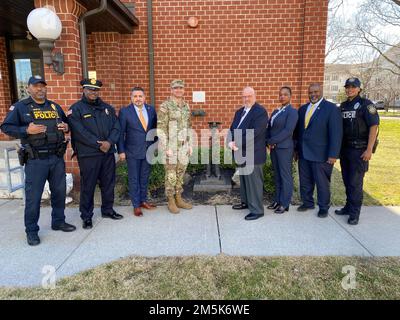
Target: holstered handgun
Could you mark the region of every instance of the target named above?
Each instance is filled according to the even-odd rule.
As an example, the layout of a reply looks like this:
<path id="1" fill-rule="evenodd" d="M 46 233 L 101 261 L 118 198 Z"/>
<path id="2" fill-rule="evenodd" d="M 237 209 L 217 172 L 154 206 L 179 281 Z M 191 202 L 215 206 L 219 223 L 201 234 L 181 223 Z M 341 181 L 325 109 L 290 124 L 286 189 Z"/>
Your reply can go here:
<path id="1" fill-rule="evenodd" d="M 69 141 L 69 139 L 64 140 L 66 141 L 61 142 L 58 146 L 56 151 L 56 155 L 61 158 L 62 157 L 63 157 L 66 151 Z"/>
<path id="2" fill-rule="evenodd" d="M 27 160 L 27 154 L 24 146 L 21 145 L 17 145 L 16 147 L 17 149 L 18 159 L 21 166 L 24 166 L 26 164 Z"/>

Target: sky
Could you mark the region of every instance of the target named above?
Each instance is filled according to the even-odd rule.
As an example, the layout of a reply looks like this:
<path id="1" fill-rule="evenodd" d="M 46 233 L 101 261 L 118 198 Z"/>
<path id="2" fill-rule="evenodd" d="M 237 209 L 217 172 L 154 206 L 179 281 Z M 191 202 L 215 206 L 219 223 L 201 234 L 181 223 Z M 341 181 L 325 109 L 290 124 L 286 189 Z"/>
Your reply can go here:
<path id="1" fill-rule="evenodd" d="M 337 14 L 345 18 L 345 20 L 350 20 L 354 19 L 358 12 L 359 6 L 363 4 L 367 0 L 343 0 L 343 5 L 338 9 Z M 396 39 L 396 43 L 400 37 L 400 27 L 388 26 L 382 27 L 377 27 L 374 33 L 380 34 L 389 39 Z M 336 56 L 333 54 L 327 58 L 327 62 L 331 62 L 336 60 Z M 348 47 L 349 55 L 352 55 L 350 50 L 354 50 L 354 47 Z M 347 56 L 346 52 L 344 52 L 344 55 Z M 360 50 L 363 47 L 359 47 Z M 351 61 L 354 62 L 356 61 Z"/>

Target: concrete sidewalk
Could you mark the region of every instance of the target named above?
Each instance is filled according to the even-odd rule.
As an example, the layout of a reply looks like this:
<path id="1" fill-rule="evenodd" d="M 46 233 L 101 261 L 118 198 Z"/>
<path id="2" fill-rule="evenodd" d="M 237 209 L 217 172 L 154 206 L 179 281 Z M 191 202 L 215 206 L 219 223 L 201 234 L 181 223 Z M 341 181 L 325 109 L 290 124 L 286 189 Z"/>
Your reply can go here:
<path id="1" fill-rule="evenodd" d="M 162 256 L 211 255 L 226 254 L 230 255 L 287 256 L 322 256 L 329 255 L 352 256 L 400 256 L 400 207 L 364 207 L 359 226 L 349 226 L 346 222 L 347 217 L 335 216 L 333 212 L 335 208 L 331 208 L 329 218 L 321 219 L 316 216 L 317 210 L 299 214 L 293 206 L 288 213 L 277 215 L 268 210 L 263 218 L 255 221 L 246 221 L 243 218 L 249 211 L 233 211 L 230 206 L 197 206 L 192 210 L 173 215 L 168 212 L 166 207 L 160 207 L 154 211 L 144 211 L 144 217 L 138 218 L 133 216 L 131 207 L 117 207 L 116 211 L 124 215 L 125 219 L 118 221 L 100 218 L 99 209 L 95 209 L 94 228 L 90 230 L 82 230 L 78 208 L 70 208 L 66 210 L 67 222 L 74 224 L 78 227 L 74 233 L 53 232 L 50 227 L 50 207 L 42 208 L 40 224 L 41 228 L 40 235 L 42 242 L 38 247 L 29 247 L 26 243 L 23 222 L 23 206 L 21 200 L 0 200 L 0 286 L 27 286 L 40 285 L 44 275 L 42 271 L 44 266 L 54 266 L 57 279 L 121 258 L 134 255 L 151 257 Z"/>

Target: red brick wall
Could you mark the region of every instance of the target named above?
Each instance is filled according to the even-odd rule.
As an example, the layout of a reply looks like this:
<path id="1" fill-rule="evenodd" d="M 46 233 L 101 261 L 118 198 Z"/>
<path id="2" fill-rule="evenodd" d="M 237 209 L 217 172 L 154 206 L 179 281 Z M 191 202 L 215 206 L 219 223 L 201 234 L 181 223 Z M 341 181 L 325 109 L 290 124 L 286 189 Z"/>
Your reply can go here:
<path id="1" fill-rule="evenodd" d="M 87 37 L 87 51 L 88 67 L 88 71 L 95 71 L 96 69 L 95 54 L 95 50 L 94 35 L 92 34 L 88 34 Z"/>
<path id="2" fill-rule="evenodd" d="M 283 85 L 290 85 L 293 89 L 293 103 L 296 107 L 307 101 L 306 90 L 309 82 L 323 82 L 324 53 L 327 17 L 327 0 L 231 0 L 227 1 L 211 0 L 153 0 L 153 6 L 156 107 L 170 94 L 169 84 L 172 79 L 180 78 L 186 81 L 186 98 L 193 109 L 203 108 L 207 113 L 204 118 L 195 118 L 193 122 L 196 129 L 206 128 L 209 120 L 222 121 L 222 128 L 228 128 L 235 110 L 241 103 L 241 91 L 244 86 L 253 86 L 257 93 L 257 100 L 270 111 L 278 104 L 277 97 L 279 88 Z M 146 0 L 121 0 L 126 3 L 135 3 L 135 14 L 139 20 L 139 26 L 134 28 L 134 34 L 96 33 L 88 36 L 88 50 L 89 70 L 96 70 L 98 79 L 104 82 L 102 98 L 118 108 L 129 103 L 129 91 L 132 86 L 141 85 L 149 92 Z M 49 84 L 49 98 L 58 102 L 66 109 L 81 96 L 81 71 L 78 18 L 84 10 L 75 0 L 35 0 L 35 6 L 53 5 L 63 24 L 63 31 L 60 39 L 56 41 L 56 49 L 64 53 L 66 72 L 62 77 L 46 67 L 45 74 Z M 8 86 L 4 73 L 0 83 L 0 105 L 9 105 Z M 193 91 L 206 91 L 206 104 L 191 103 Z M 4 54 L 4 39 L 0 39 L 0 67 L 5 69 Z M 186 24 L 190 16 L 199 18 L 199 27 L 191 28 Z M 70 169 L 77 174 L 78 170 L 75 162 L 67 162 Z"/>
<path id="3" fill-rule="evenodd" d="M 120 46 L 120 33 L 110 33 L 94 33 L 94 40 L 95 62 L 97 78 L 103 82 L 101 93 L 101 98 L 108 103 L 114 106 L 118 111 L 122 103 L 122 97 L 123 79 L 121 73 L 123 66 L 122 67 L 123 60 L 126 64 L 125 57 L 121 55 Z"/>
<path id="4" fill-rule="evenodd" d="M 249 85 L 254 87 L 257 93 L 257 100 L 271 111 L 278 103 L 278 90 L 283 85 L 290 85 L 293 89 L 293 103 L 297 106 L 307 101 L 306 89 L 310 82 L 323 82 L 324 53 L 327 15 L 327 0 L 272 0 L 268 1 L 254 0 L 209 1 L 203 0 L 154 0 L 153 9 L 155 63 L 156 107 L 169 95 L 169 82 L 176 77 L 186 80 L 186 97 L 193 109 L 202 108 L 208 114 L 203 118 L 195 118 L 193 122 L 196 129 L 207 127 L 207 121 L 215 120 L 223 122 L 222 127 L 228 127 L 232 119 L 234 110 L 241 104 L 241 91 L 243 87 Z M 134 84 L 141 84 L 148 90 L 147 31 L 146 0 L 124 1 L 136 3 L 136 15 L 141 23 L 132 35 L 121 35 L 121 42 L 123 85 L 123 100 L 128 100 L 130 87 Z M 192 91 L 206 91 L 206 104 L 191 103 Z M 191 29 L 187 24 L 187 19 L 192 16 L 199 18 L 199 26 Z"/>
<path id="5" fill-rule="evenodd" d="M 1 122 L 2 122 L 8 111 L 11 105 L 11 101 L 10 84 L 11 80 L 9 76 L 9 72 L 8 67 L 6 51 L 6 41 L 4 37 L 0 37 L 0 71 L 1 75 L 0 84 L 0 118 Z M 0 140 L 7 140 L 10 138 L 4 134 L 0 132 Z"/>

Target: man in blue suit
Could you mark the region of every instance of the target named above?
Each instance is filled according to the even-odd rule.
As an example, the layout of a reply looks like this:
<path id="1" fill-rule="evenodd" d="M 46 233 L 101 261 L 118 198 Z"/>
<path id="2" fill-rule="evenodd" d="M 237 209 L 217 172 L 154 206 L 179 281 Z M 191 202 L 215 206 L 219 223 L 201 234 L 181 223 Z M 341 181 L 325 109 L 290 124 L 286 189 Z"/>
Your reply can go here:
<path id="1" fill-rule="evenodd" d="M 250 213 L 244 218 L 247 220 L 254 220 L 264 216 L 263 195 L 263 166 L 266 160 L 266 141 L 265 139 L 268 122 L 268 114 L 264 107 L 257 103 L 254 89 L 250 87 L 246 87 L 243 91 L 243 98 L 244 106 L 237 110 L 230 128 L 231 135 L 228 140 L 228 147 L 234 151 L 234 160 L 238 163 L 240 175 L 240 185 L 241 203 L 231 207 L 236 210 L 249 209 Z"/>
<path id="2" fill-rule="evenodd" d="M 145 93 L 143 88 L 139 87 L 134 87 L 131 92 L 131 99 L 132 103 L 128 106 L 120 110 L 119 119 L 121 126 L 121 136 L 118 145 L 119 156 L 122 161 L 126 160 L 128 165 L 128 173 L 129 193 L 134 209 L 134 215 L 139 217 L 143 215 L 142 208 L 153 210 L 156 206 L 147 202 L 147 197 L 148 181 L 151 169 L 150 164 L 146 158 L 147 149 L 154 143 L 155 132 L 157 121 L 157 115 L 154 107 L 149 105 L 145 104 Z"/>
<path id="3" fill-rule="evenodd" d="M 343 134 L 341 114 L 339 108 L 334 104 L 323 99 L 322 85 L 316 83 L 309 86 L 308 92 L 310 103 L 301 106 L 298 112 L 299 116 L 298 124 L 295 133 L 297 155 L 299 162 L 300 191 L 301 195 L 302 205 L 297 208 L 298 211 L 305 211 L 309 209 L 314 209 L 314 200 L 313 195 L 315 184 L 317 188 L 318 204 L 319 208 L 318 217 L 322 218 L 327 217 L 330 205 L 330 183 L 333 166 L 339 156 Z"/>

